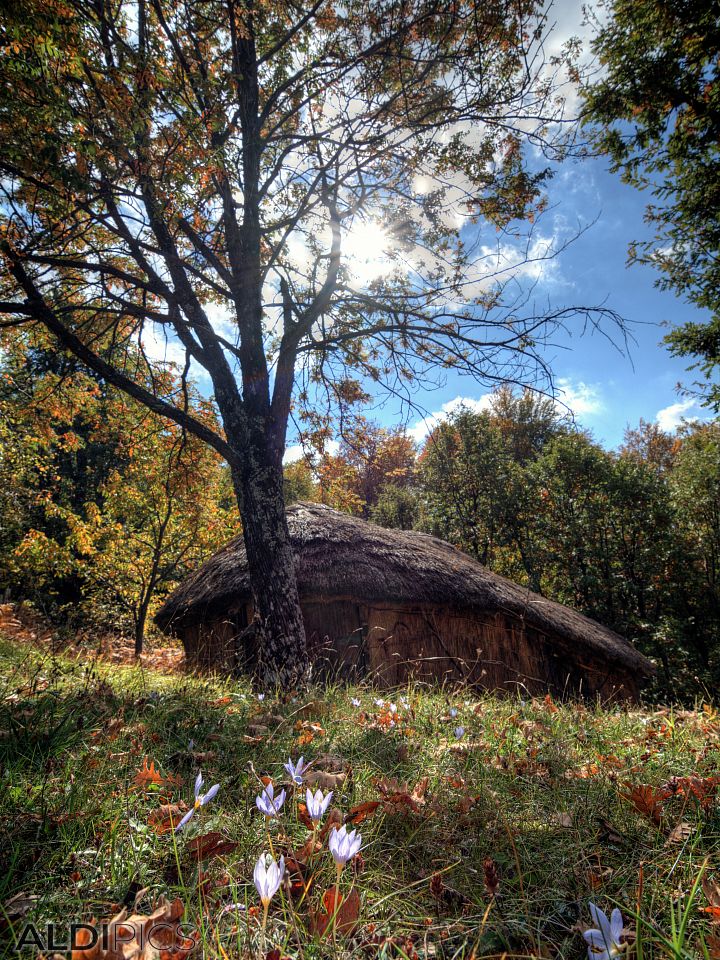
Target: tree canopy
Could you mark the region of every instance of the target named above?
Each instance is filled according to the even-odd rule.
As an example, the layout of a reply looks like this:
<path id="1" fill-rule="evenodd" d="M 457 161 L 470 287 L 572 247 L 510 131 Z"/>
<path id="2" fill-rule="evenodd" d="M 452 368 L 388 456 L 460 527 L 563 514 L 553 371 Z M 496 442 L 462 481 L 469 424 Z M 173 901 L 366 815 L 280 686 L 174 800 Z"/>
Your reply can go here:
<path id="1" fill-rule="evenodd" d="M 548 374 L 539 346 L 548 334 L 575 314 L 572 309 L 536 310 L 525 288 L 514 285 L 507 245 L 522 259 L 531 248 L 532 222 L 542 208 L 548 160 L 561 157 L 571 141 L 554 75 L 566 67 L 564 55 L 551 62 L 543 55 L 548 15 L 537 0 L 439 0 L 278 3 L 268 0 L 21 0 L 5 12 L 0 60 L 0 250 L 4 261 L 0 308 L 5 324 L 38 323 L 101 378 L 214 447 L 231 466 L 248 554 L 264 680 L 288 685 L 307 677 L 304 635 L 283 504 L 282 460 L 290 415 L 316 420 L 319 401 L 340 414 L 378 389 L 406 399 L 416 383 L 437 380 L 450 366 L 490 382 L 523 381 Z M 359 229 L 384 253 L 385 267 L 372 280 L 359 279 L 349 252 Z M 187 400 L 189 378 L 200 371 L 209 379 L 219 415 L 217 428 L 196 417 Z M 160 340 L 180 357 L 180 385 L 154 377 L 148 344 Z M 470 244 L 460 230 L 468 220 L 485 226 Z"/>
<path id="2" fill-rule="evenodd" d="M 596 145 L 611 158 L 612 167 L 631 185 L 649 190 L 655 200 L 647 206 L 646 219 L 655 232 L 652 238 L 630 246 L 629 261 L 653 265 L 662 273 L 657 284 L 684 296 L 712 314 L 708 323 L 689 322 L 670 332 L 665 339 L 674 355 L 693 357 L 705 380 L 699 384 L 706 402 L 720 411 L 720 389 L 717 378 L 720 360 L 720 5 L 717 0 L 609 0 L 601 6 L 607 15 L 592 44 L 602 70 L 584 89 L 587 122 L 591 125 Z"/>

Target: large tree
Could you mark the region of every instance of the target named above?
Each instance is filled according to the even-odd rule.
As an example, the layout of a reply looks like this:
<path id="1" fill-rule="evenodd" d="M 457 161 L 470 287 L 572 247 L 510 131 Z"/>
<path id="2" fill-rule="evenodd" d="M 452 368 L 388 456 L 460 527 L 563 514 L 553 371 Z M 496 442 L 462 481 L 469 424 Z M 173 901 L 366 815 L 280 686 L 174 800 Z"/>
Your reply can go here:
<path id="1" fill-rule="evenodd" d="M 672 290 L 712 313 L 709 322 L 687 322 L 665 337 L 673 354 L 695 357 L 705 382 L 700 382 L 706 402 L 720 411 L 720 387 L 716 378 L 720 368 L 720 3 L 716 0 L 607 0 L 602 6 L 606 15 L 593 43 L 602 71 L 585 87 L 586 119 L 591 124 L 598 147 L 610 157 L 613 170 L 620 172 L 627 183 L 650 192 L 655 200 L 647 206 L 646 219 L 655 234 L 648 240 L 630 245 L 629 261 L 649 264 L 662 271 L 658 285 Z"/>
<path id="2" fill-rule="evenodd" d="M 96 374 L 213 446 L 230 464 L 247 547 L 263 681 L 291 686 L 308 676 L 304 631 L 283 502 L 282 459 L 293 401 L 300 416 L 310 416 L 319 395 L 342 410 L 373 388 L 403 396 L 415 381 L 452 366 L 489 381 L 520 380 L 544 371 L 537 344 L 572 311 L 537 312 L 517 286 L 506 287 L 513 250 L 538 250 L 531 234 L 506 236 L 508 224 L 535 216 L 547 171 L 535 157 L 560 155 L 568 144 L 552 72 L 562 65 L 544 60 L 545 14 L 537 0 L 391 0 L 316 0 L 306 4 L 260 0 L 19 0 L 5 9 L 0 47 L 0 240 L 4 262 L 0 309 L 6 323 L 40 323 Z M 198 370 L 210 378 L 223 432 L 194 418 L 185 391 L 148 387 L 141 346 L 162 337 L 185 354 L 183 381 Z M 360 280 L 344 250 L 359 229 L 385 256 L 385 268 L 373 282 Z M 474 246 L 460 229 L 468 217 L 479 222 Z M 535 146 L 529 170 L 524 145 Z"/>

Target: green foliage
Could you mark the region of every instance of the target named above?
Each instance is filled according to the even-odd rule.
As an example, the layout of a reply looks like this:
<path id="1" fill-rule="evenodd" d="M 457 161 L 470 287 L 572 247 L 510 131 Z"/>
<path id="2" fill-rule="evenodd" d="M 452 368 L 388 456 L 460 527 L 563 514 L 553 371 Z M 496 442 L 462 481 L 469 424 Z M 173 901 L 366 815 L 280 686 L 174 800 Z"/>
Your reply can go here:
<path id="1" fill-rule="evenodd" d="M 370 519 L 383 527 L 406 530 L 412 530 L 417 524 L 419 519 L 421 506 L 420 501 L 420 493 L 417 487 L 401 487 L 389 483 L 383 485 L 379 488 L 377 500 L 370 510 Z"/>
<path id="2" fill-rule="evenodd" d="M 317 499 L 317 484 L 311 468 L 304 458 L 284 466 L 284 499 L 286 507 L 299 500 L 308 500 L 312 501 Z"/>
<path id="3" fill-rule="evenodd" d="M 720 365 L 720 4 L 715 0 L 608 0 L 603 6 L 609 16 L 598 32 L 593 44 L 603 69 L 599 79 L 585 86 L 586 117 L 598 147 L 609 155 L 614 169 L 637 188 L 650 190 L 656 202 L 648 206 L 646 218 L 655 231 L 654 239 L 630 246 L 630 261 L 652 264 L 661 271 L 660 287 L 672 289 L 712 313 L 708 324 L 688 323 L 666 336 L 673 354 L 698 357 L 696 365 L 706 378 L 702 386 L 706 402 L 720 411 L 720 390 L 714 377 Z"/>
<path id="4" fill-rule="evenodd" d="M 661 664 L 658 695 L 685 698 L 720 681 L 720 607 L 718 585 L 720 477 L 719 424 L 687 426 L 674 438 L 646 423 L 629 433 L 620 453 L 609 452 L 546 411 L 516 419 L 519 408 L 500 396 L 485 413 L 461 409 L 433 431 L 421 455 L 419 476 L 421 508 L 417 525 L 452 542 L 494 570 L 553 599 L 576 608 L 627 637 Z"/>
<path id="5" fill-rule="evenodd" d="M 163 423 L 144 407 L 99 384 L 80 369 L 77 363 L 48 348 L 48 340 L 38 335 L 5 337 L 1 371 L 0 408 L 3 414 L 0 430 L 0 501 L 6 518 L 0 530 L 0 584 L 15 595 L 34 602 L 48 613 L 93 627 L 132 633 L 140 646 L 149 614 L 162 596 L 236 530 L 229 479 L 216 454 L 179 428 Z M 198 416 L 208 416 L 205 403 L 190 397 Z M 167 371 L 156 370 L 157 378 L 168 377 Z"/>
<path id="6" fill-rule="evenodd" d="M 650 960 L 696 960 L 715 930 L 699 880 L 713 875 L 720 834 L 718 791 L 710 786 L 720 764 L 720 723 L 712 703 L 687 711 L 627 709 L 613 705 L 561 703 L 410 686 L 393 696 L 401 723 L 382 726 L 390 707 L 376 703 L 380 692 L 363 687 L 313 690 L 299 702 L 282 693 L 259 704 L 248 684 L 51 657 L 16 642 L 0 640 L 0 804 L 0 844 L 7 866 L 0 876 L 0 903 L 11 916 L 5 942 L 28 920 L 60 923 L 109 919 L 116 905 L 141 890 L 137 913 L 148 913 L 159 895 L 182 898 L 186 921 L 201 931 L 197 955 L 213 960 L 244 960 L 258 956 L 259 922 L 252 868 L 260 852 L 270 848 L 316 881 L 292 901 L 285 886 L 271 902 L 266 948 L 292 960 L 356 960 L 360 956 L 468 960 L 473 956 L 578 960 L 587 954 L 581 931 L 590 924 L 589 901 L 608 912 L 618 905 L 629 930 L 638 934 L 630 956 Z M 302 753 L 315 771 L 324 769 L 329 754 L 346 777 L 335 785 L 332 806 L 345 815 L 356 805 L 383 799 L 377 784 L 425 784 L 416 806 L 387 804 L 358 825 L 363 837 L 362 861 L 344 870 L 343 890 L 352 884 L 360 896 L 359 928 L 353 937 L 315 939 L 307 921 L 336 877 L 324 837 L 310 864 L 302 850 L 310 833 L 297 814 L 303 791 L 289 790 L 279 823 L 267 824 L 254 808 L 262 775 L 289 786 L 283 762 Z M 194 779 L 201 768 L 206 784 L 220 783 L 218 796 L 180 833 L 158 832 L 152 824 L 162 804 L 191 803 Z M 631 798 L 640 785 L 659 795 L 670 788 L 656 823 Z M 191 845 L 213 831 L 230 841 L 227 850 L 198 862 Z M 145 760 L 152 762 L 162 782 L 136 781 Z M 681 789 L 682 777 L 693 777 L 700 798 L 706 783 L 709 803 Z M 298 718 L 323 730 L 299 744 Z M 25 915 L 17 916 L 8 900 L 23 891 Z M 467 732 L 459 743 L 452 732 L 460 722 Z"/>

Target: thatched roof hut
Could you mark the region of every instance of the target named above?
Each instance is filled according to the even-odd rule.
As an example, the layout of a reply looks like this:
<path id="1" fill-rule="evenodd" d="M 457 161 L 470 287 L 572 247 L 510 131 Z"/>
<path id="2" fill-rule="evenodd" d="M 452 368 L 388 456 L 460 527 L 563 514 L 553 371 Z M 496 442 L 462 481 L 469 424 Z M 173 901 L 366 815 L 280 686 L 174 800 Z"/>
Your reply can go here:
<path id="1" fill-rule="evenodd" d="M 310 654 L 318 672 L 371 677 L 385 686 L 416 679 L 463 680 L 483 687 L 634 698 L 654 667 L 622 637 L 574 610 L 546 599 L 492 572 L 448 543 L 427 534 L 387 529 L 316 503 L 295 503 L 287 512 Z M 240 667 L 253 655 L 238 638 L 253 615 L 245 547 L 241 536 L 232 540 L 179 586 L 155 616 L 159 627 L 181 637 L 190 663 L 227 670 Z"/>

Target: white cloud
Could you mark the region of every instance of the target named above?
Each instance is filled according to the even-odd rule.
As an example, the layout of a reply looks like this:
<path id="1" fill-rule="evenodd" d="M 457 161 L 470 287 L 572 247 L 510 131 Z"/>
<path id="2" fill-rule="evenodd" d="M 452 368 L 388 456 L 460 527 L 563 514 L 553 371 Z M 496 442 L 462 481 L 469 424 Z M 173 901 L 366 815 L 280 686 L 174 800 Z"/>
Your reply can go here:
<path id="1" fill-rule="evenodd" d="M 287 445 L 283 457 L 283 462 L 285 465 L 299 461 L 304 457 L 305 451 L 301 443 Z M 331 440 L 326 443 L 325 448 L 326 453 L 332 455 L 336 455 L 340 448 L 340 443 L 336 440 Z"/>
<path id="2" fill-rule="evenodd" d="M 141 341 L 142 347 L 147 357 L 153 362 L 176 365 L 181 371 L 184 367 L 186 360 L 186 352 L 184 346 L 176 339 L 168 336 L 164 328 L 151 322 L 144 326 Z"/>
<path id="3" fill-rule="evenodd" d="M 422 443 L 432 430 L 452 414 L 463 408 L 478 412 L 489 409 L 492 394 L 488 393 L 478 398 L 458 396 L 442 405 L 441 409 L 432 413 L 418 421 L 408 430 L 408 434 L 417 443 Z"/>
<path id="4" fill-rule="evenodd" d="M 574 382 L 569 378 L 565 377 L 556 379 L 555 386 L 555 393 L 559 408 L 562 413 L 566 413 L 568 407 L 576 417 L 593 416 L 602 413 L 605 407 L 598 384 L 588 384 L 583 381 Z"/>
<path id="5" fill-rule="evenodd" d="M 303 448 L 301 444 L 294 444 L 286 447 L 283 458 L 283 463 L 287 465 L 301 460 L 304 454 Z"/>
<path id="6" fill-rule="evenodd" d="M 696 401 L 691 398 L 686 400 L 677 402 L 659 410 L 656 415 L 656 422 L 661 429 L 668 432 L 673 432 L 681 423 L 683 419 L 698 420 L 697 416 L 689 417 L 685 416 L 691 409 L 697 406 Z"/>

